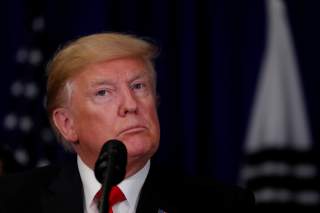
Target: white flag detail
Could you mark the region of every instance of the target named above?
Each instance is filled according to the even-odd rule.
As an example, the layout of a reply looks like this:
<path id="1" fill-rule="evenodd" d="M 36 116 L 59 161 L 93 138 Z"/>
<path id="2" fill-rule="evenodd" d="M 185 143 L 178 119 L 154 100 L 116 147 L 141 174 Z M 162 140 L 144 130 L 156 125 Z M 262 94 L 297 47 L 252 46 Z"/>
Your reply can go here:
<path id="1" fill-rule="evenodd" d="M 308 152 L 312 150 L 312 142 L 308 120 L 303 97 L 302 86 L 300 81 L 297 62 L 289 27 L 287 19 L 286 8 L 281 0 L 267 0 L 267 41 L 258 81 L 252 113 L 244 148 L 245 153 L 250 157 L 256 158 L 250 163 L 245 166 L 241 172 L 241 180 L 246 185 L 251 181 L 256 198 L 257 204 L 266 204 L 270 203 L 277 204 L 293 203 L 301 205 L 319 205 L 319 193 L 311 187 L 307 189 L 304 188 L 304 182 L 315 178 L 316 174 L 316 168 L 311 162 L 302 160 L 293 162 L 285 155 L 289 153 L 291 158 L 300 160 L 300 156 L 306 156 Z M 301 188 L 292 190 L 289 180 L 294 180 L 300 183 Z"/>
<path id="2" fill-rule="evenodd" d="M 311 141 L 308 123 L 304 105 L 302 90 L 299 78 L 297 62 L 286 18 L 286 13 L 285 8 L 281 0 L 267 0 L 268 9 L 268 18 L 267 41 L 264 59 L 262 63 L 262 68 L 258 82 L 257 92 L 245 147 L 246 152 L 252 153 L 267 148 L 290 148 L 304 150 L 311 148 Z"/>

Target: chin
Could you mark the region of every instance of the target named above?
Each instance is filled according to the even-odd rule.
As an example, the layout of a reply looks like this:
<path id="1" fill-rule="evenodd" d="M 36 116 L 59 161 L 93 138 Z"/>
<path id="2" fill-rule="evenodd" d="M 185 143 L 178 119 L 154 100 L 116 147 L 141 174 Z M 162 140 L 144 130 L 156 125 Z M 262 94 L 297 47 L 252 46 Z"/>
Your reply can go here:
<path id="1" fill-rule="evenodd" d="M 136 139 L 125 140 L 125 144 L 128 152 L 129 154 L 134 156 L 143 155 L 149 155 L 150 153 L 154 153 L 157 148 L 157 144 L 149 139 L 141 138 L 134 138 Z"/>

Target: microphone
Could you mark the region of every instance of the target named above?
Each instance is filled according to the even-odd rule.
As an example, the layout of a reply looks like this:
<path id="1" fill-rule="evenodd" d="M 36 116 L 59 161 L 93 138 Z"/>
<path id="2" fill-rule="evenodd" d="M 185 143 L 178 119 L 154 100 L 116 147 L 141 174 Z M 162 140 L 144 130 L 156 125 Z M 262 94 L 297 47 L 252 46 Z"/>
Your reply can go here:
<path id="1" fill-rule="evenodd" d="M 108 199 L 111 188 L 119 183 L 124 179 L 126 171 L 127 157 L 127 151 L 125 145 L 121 141 L 113 139 L 106 142 L 103 146 L 101 150 L 98 158 L 96 162 L 94 171 L 96 179 L 103 185 L 103 192 L 102 201 L 100 209 L 100 213 L 106 213 L 108 210 Z"/>

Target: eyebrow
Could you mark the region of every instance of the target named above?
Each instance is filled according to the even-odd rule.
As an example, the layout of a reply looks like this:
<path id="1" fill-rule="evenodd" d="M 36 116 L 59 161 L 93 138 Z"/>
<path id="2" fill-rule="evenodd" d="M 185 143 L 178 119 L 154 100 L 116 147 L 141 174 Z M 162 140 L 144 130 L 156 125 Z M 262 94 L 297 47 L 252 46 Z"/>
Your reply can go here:
<path id="1" fill-rule="evenodd" d="M 96 78 L 98 79 L 92 79 L 89 83 L 90 87 L 105 85 L 113 85 L 116 83 L 113 80 L 109 79 L 102 79 Z M 138 74 L 134 76 L 130 79 L 129 78 L 129 82 L 128 80 L 127 83 L 131 83 L 138 79 L 148 79 L 149 77 L 149 73 L 147 71 L 143 71 L 143 72 Z"/>
<path id="2" fill-rule="evenodd" d="M 132 78 L 129 82 L 132 82 L 138 79 L 141 79 L 148 78 L 148 73 L 146 72 L 142 72 L 144 73 L 139 74 Z"/>
<path id="3" fill-rule="evenodd" d="M 112 81 L 104 79 L 100 80 L 102 79 L 96 79 L 91 81 L 90 81 L 89 85 L 92 86 L 108 85 L 112 85 L 113 84 Z"/>

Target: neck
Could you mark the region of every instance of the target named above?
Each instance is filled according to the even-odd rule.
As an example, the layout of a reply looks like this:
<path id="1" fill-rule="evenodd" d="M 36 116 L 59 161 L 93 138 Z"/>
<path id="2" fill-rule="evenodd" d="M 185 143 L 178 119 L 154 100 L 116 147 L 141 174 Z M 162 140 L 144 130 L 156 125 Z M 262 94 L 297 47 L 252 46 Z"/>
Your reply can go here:
<path id="1" fill-rule="evenodd" d="M 146 159 L 142 161 L 141 158 L 139 161 L 135 162 L 130 162 L 128 159 L 128 163 L 126 169 L 126 173 L 125 178 L 127 178 L 133 175 L 143 168 L 145 166 L 149 159 Z"/>

